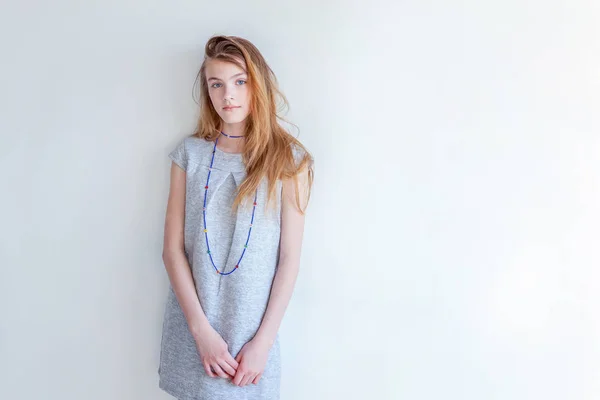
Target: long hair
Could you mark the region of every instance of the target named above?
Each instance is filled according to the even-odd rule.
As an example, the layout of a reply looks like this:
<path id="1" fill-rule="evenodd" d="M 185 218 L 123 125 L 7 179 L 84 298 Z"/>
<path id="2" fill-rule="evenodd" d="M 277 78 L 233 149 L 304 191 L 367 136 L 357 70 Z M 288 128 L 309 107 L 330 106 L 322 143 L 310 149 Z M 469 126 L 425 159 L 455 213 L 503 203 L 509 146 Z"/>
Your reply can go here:
<path id="1" fill-rule="evenodd" d="M 207 62 L 211 60 L 219 60 L 233 63 L 245 70 L 248 76 L 247 83 L 250 89 L 250 111 L 246 119 L 245 130 L 245 145 L 242 157 L 246 168 L 246 177 L 240 186 L 232 208 L 239 206 L 245 198 L 253 194 L 264 177 L 268 179 L 268 197 L 267 204 L 276 197 L 276 180 L 292 179 L 296 189 L 296 204 L 300 212 L 304 215 L 306 207 L 302 208 L 300 193 L 306 193 L 305 204 L 309 201 L 314 176 L 312 156 L 300 142 L 280 125 L 279 120 L 289 122 L 277 113 L 277 100 L 281 101 L 284 108 L 290 107 L 287 99 L 279 89 L 276 76 L 256 47 L 246 39 L 234 36 L 217 35 L 210 37 L 205 46 L 205 56 L 196 79 L 200 85 L 200 115 L 194 136 L 212 141 L 219 137 L 222 120 L 214 108 L 209 96 L 205 70 Z M 299 189 L 298 174 L 307 168 L 307 186 L 304 191 Z"/>

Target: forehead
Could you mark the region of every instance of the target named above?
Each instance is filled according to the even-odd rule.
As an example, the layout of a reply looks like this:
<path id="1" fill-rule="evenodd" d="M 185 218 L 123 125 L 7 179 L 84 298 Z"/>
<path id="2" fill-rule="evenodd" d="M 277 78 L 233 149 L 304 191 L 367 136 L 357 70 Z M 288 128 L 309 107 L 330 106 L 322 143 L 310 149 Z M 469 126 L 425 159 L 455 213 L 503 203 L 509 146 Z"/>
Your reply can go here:
<path id="1" fill-rule="evenodd" d="M 241 73 L 245 73 L 246 71 L 237 65 L 233 63 L 221 60 L 208 60 L 206 66 L 206 78 L 209 79 L 214 77 L 223 80 L 229 79 L 233 76 Z M 245 63 L 242 62 L 242 64 L 245 68 Z"/>

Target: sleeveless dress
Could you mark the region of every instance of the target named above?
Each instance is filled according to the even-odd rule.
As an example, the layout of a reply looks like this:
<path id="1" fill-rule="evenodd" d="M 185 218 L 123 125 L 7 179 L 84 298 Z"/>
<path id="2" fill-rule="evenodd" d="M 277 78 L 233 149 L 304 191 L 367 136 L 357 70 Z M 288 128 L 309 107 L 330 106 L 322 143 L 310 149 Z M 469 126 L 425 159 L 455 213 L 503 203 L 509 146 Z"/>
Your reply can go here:
<path id="1" fill-rule="evenodd" d="M 231 355 L 235 358 L 244 344 L 251 340 L 257 332 L 266 309 L 279 258 L 279 249 L 281 214 L 281 181 L 277 182 L 276 198 L 266 209 L 267 187 L 266 177 L 259 186 L 250 239 L 239 268 L 234 269 L 244 250 L 252 217 L 254 194 L 234 211 L 231 207 L 239 186 L 246 176 L 242 155 L 215 150 L 214 159 L 206 202 L 206 224 L 209 244 L 214 266 L 209 257 L 204 229 L 203 213 L 205 188 L 215 142 L 192 136 L 180 141 L 168 157 L 186 172 L 186 193 L 184 233 L 185 253 L 189 263 L 200 302 L 210 324 L 224 339 Z M 242 387 L 234 385 L 230 379 L 207 376 L 184 315 L 170 284 L 165 308 L 158 373 L 160 388 L 180 400 L 279 400 L 281 365 L 279 333 L 270 349 L 266 366 L 258 384 L 250 383 Z M 296 161 L 301 154 L 295 146 L 292 151 Z M 234 272 L 224 275 L 216 272 L 215 265 L 222 273 Z"/>

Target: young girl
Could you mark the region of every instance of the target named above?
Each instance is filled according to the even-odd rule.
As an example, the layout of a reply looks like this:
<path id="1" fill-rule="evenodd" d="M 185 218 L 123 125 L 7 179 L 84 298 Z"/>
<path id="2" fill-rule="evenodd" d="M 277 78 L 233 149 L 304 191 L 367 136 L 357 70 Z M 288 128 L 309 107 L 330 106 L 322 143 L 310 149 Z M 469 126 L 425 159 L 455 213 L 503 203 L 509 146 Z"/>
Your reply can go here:
<path id="1" fill-rule="evenodd" d="M 229 36 L 213 36 L 206 44 L 204 61 L 199 71 L 201 111 L 196 133 L 182 140 L 169 155 L 171 159 L 170 186 L 165 225 L 163 258 L 170 284 L 164 318 L 159 367 L 159 388 L 181 400 L 242 399 L 246 400 L 279 399 L 281 367 L 278 330 L 292 293 L 298 272 L 304 226 L 304 214 L 310 195 L 313 179 L 313 159 L 305 147 L 279 124 L 276 109 L 277 99 L 288 102 L 278 89 L 275 76 L 256 47 L 245 39 Z"/>

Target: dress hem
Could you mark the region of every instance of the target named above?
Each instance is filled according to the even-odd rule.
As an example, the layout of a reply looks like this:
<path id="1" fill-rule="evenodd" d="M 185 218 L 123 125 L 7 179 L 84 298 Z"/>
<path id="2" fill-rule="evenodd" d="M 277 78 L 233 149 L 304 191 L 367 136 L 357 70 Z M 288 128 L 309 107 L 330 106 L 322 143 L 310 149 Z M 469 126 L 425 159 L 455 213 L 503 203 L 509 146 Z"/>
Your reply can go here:
<path id="1" fill-rule="evenodd" d="M 158 385 L 160 389 L 161 389 L 168 394 L 179 400 L 206 400 L 199 397 L 194 396 L 184 392 L 175 382 L 168 381 L 163 375 L 159 374 L 159 381 Z"/>

